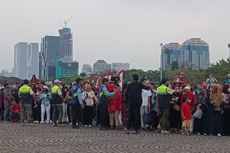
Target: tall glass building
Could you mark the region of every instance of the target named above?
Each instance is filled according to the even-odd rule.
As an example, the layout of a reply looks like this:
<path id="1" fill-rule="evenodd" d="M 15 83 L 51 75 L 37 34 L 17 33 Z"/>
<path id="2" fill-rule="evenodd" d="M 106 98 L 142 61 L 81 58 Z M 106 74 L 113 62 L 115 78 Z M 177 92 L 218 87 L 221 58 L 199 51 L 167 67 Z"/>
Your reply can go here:
<path id="1" fill-rule="evenodd" d="M 15 77 L 17 77 L 21 79 L 31 79 L 32 75 L 34 75 L 38 76 L 39 74 L 39 44 L 37 43 L 32 43 L 22 42 L 18 42 L 14 47 L 14 73 Z"/>
<path id="2" fill-rule="evenodd" d="M 198 69 L 206 69 L 208 68 L 210 64 L 209 45 L 204 41 L 199 38 L 192 38 L 187 40 L 181 45 L 177 43 L 170 43 L 163 46 L 161 50 L 161 66 L 163 70 L 171 70 L 172 68 L 172 63 L 176 61 L 178 64 L 180 68 L 190 68 L 195 70 Z"/>
<path id="3" fill-rule="evenodd" d="M 182 63 L 182 59 L 181 58 L 182 54 L 181 45 L 180 45 L 177 43 L 170 43 L 168 44 L 167 44 L 162 47 L 161 54 L 161 65 L 164 71 L 165 70 L 171 70 L 172 66 L 172 64 L 175 60 L 179 65 Z"/>
<path id="4" fill-rule="evenodd" d="M 42 79 L 47 80 L 54 80 L 56 77 L 56 62 L 58 58 L 58 54 L 60 51 L 60 37 L 56 36 L 44 36 L 46 37 L 42 38 L 41 47 L 42 62 Z"/>
<path id="5" fill-rule="evenodd" d="M 73 42 L 71 30 L 70 28 L 64 28 L 59 30 L 60 42 L 60 53 L 59 51 L 58 55 L 60 58 L 61 59 L 66 58 L 64 59 L 68 59 L 68 61 L 73 61 Z"/>
<path id="6" fill-rule="evenodd" d="M 185 41 L 182 46 L 183 54 L 183 63 L 185 67 L 193 69 L 206 69 L 209 67 L 210 63 L 209 47 L 208 43 L 207 43 L 199 38 L 192 38 Z"/>

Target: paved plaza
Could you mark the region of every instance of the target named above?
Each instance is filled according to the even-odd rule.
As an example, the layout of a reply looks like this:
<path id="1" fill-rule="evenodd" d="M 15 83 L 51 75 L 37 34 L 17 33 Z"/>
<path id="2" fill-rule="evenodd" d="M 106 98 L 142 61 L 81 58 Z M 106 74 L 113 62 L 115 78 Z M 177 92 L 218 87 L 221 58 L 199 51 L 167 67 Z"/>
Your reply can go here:
<path id="1" fill-rule="evenodd" d="M 152 132 L 142 132 L 138 135 L 128 135 L 123 131 L 101 131 L 96 128 L 90 128 L 72 129 L 68 126 L 64 127 L 54 127 L 51 125 L 37 125 L 30 127 L 25 127 L 15 123 L 0 123 L 0 153 L 70 153 L 193 153 L 230 153 L 230 137 L 199 136 L 195 135 L 191 136 L 175 135 L 174 134 L 168 135 L 164 135 Z"/>

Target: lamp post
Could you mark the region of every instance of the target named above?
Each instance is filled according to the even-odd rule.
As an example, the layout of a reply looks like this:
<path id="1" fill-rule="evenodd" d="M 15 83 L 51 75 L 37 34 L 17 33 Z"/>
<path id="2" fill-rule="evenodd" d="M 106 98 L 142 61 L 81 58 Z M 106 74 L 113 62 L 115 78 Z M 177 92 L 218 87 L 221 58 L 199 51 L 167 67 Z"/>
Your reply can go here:
<path id="1" fill-rule="evenodd" d="M 230 42 L 228 45 L 229 51 L 229 55 L 228 59 L 230 60 Z"/>
<path id="2" fill-rule="evenodd" d="M 165 47 L 163 43 L 160 44 L 161 50 L 161 60 L 160 73 L 160 82 L 162 80 L 163 76 L 163 55 L 162 50 L 163 52 L 163 47 Z"/>

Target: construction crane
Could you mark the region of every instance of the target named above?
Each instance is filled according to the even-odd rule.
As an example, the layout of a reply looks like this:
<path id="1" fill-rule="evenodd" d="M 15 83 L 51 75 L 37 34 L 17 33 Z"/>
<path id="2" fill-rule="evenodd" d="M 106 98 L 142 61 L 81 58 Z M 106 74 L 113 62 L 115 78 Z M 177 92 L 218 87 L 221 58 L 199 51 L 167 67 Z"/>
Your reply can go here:
<path id="1" fill-rule="evenodd" d="M 66 29 L 68 23 L 70 22 L 73 17 L 72 15 L 71 17 L 66 20 L 64 20 L 64 23 Z"/>

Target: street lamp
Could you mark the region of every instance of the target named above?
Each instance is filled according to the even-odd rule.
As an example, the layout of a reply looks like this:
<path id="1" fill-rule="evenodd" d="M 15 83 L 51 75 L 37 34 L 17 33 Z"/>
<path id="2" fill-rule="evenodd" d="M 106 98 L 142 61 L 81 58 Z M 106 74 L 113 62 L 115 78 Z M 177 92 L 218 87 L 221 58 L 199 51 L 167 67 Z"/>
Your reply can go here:
<path id="1" fill-rule="evenodd" d="M 229 55 L 228 59 L 230 60 L 230 42 L 228 45 L 229 51 Z"/>
<path id="2" fill-rule="evenodd" d="M 161 60 L 160 73 L 160 82 L 162 80 L 163 76 L 163 52 L 162 54 L 163 47 L 164 47 L 166 46 L 162 43 L 160 44 L 161 50 Z"/>

